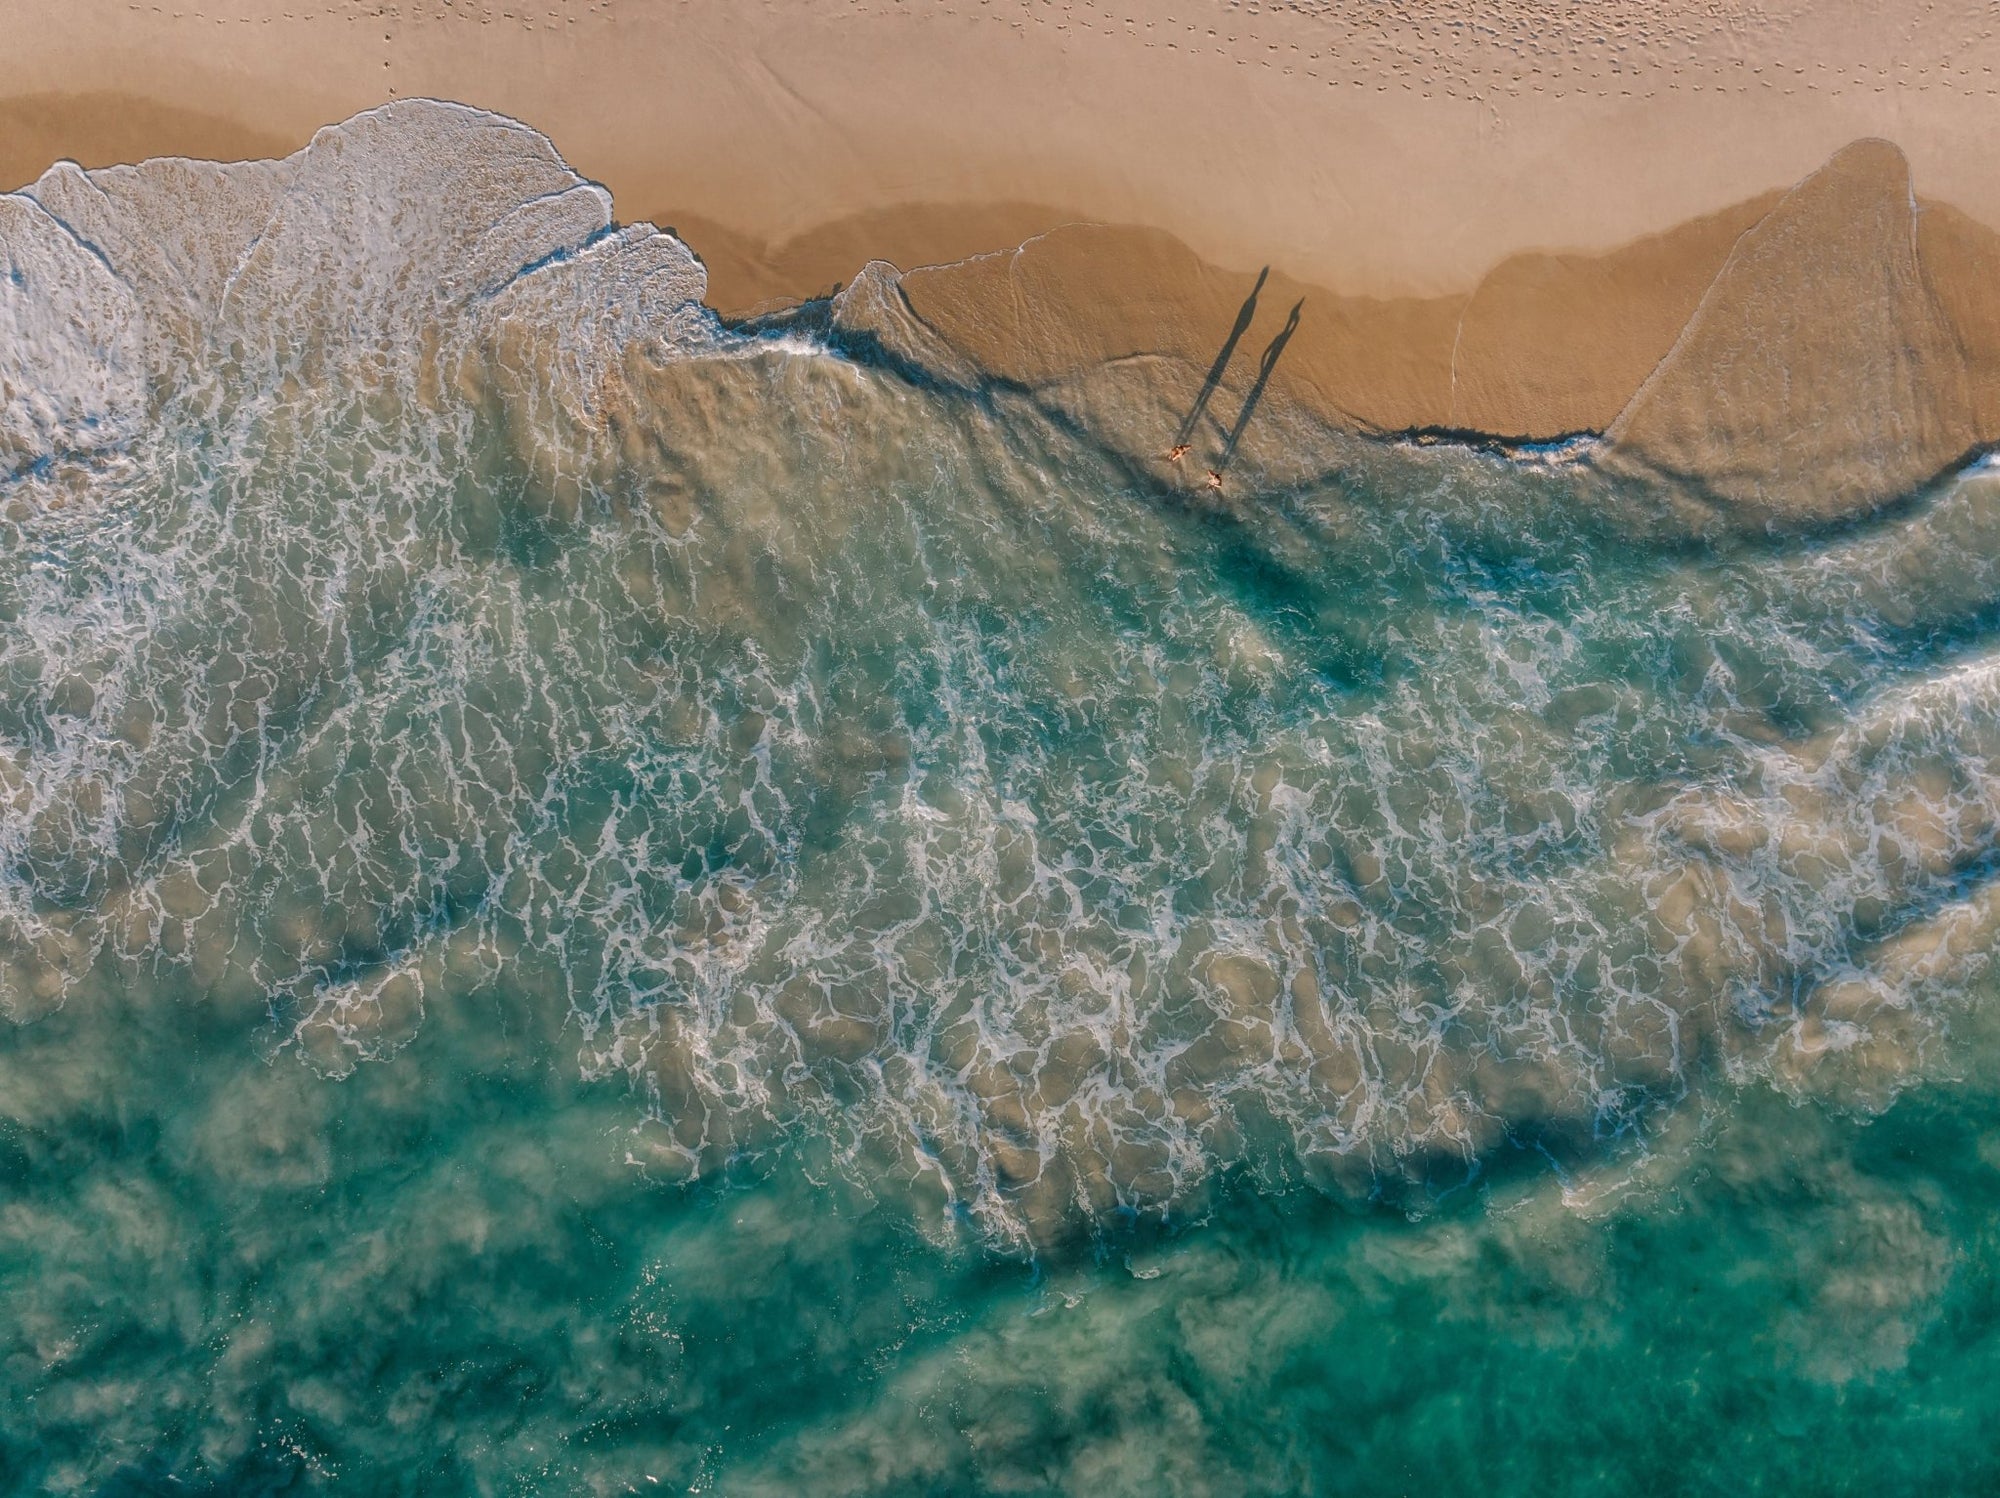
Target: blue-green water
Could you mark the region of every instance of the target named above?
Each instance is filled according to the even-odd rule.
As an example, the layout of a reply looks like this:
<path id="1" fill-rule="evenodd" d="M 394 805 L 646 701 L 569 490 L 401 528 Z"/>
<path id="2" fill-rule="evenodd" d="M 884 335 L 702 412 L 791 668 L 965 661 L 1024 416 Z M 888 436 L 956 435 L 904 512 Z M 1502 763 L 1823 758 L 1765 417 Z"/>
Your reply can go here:
<path id="1" fill-rule="evenodd" d="M 1026 396 L 916 382 L 822 341 L 732 336 L 699 311 L 700 270 L 670 237 L 623 230 L 532 131 L 418 104 L 354 120 L 278 166 L 53 173 L 0 217 L 0 1276 L 0 1488 L 29 1492 L 1929 1492 L 1995 1485 L 2000 1056 L 1990 957 L 2000 920 L 2000 475 L 1974 469 L 1865 528 L 1787 543 L 1676 536 L 1589 470 L 1322 436 L 1322 478 L 1201 505 L 1122 464 Z"/>

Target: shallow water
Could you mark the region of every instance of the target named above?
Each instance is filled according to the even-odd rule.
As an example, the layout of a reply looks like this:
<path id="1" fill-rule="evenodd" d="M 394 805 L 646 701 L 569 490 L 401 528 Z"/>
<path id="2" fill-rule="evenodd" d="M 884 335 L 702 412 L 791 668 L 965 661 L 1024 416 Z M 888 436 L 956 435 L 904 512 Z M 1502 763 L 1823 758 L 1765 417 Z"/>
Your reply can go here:
<path id="1" fill-rule="evenodd" d="M 621 1492 L 1926 1491 L 1987 1485 L 2000 1114 L 1990 955 L 2000 917 L 2000 474 L 1974 468 L 1872 525 L 1806 540 L 1716 540 L 1663 528 L 1672 504 L 1562 466 L 1317 435 L 1318 478 L 1199 504 L 1134 472 L 1030 396 L 917 379 L 864 338 L 734 335 L 700 310 L 701 270 L 670 236 L 609 228 L 609 205 L 530 131 L 466 111 L 412 104 L 347 123 L 286 164 L 51 173 L 0 224 L 0 1382 L 0 1488 L 60 1491 Z"/>

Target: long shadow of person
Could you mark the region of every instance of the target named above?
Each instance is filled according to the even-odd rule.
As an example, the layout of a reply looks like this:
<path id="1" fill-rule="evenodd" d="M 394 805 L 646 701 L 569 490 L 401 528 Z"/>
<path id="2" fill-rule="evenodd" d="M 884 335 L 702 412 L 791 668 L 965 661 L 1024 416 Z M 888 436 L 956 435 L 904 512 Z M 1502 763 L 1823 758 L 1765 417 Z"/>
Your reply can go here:
<path id="1" fill-rule="evenodd" d="M 1172 445 L 1180 450 L 1190 441 L 1196 426 L 1220 383 L 1238 344 L 1254 320 L 1259 296 L 1268 278 L 1268 265 L 1259 272 L 1256 282 L 1238 312 L 1233 326 L 1210 369 L 1194 403 L 1179 427 Z"/>
<path id="2" fill-rule="evenodd" d="M 1215 467 L 1218 474 L 1225 470 L 1233 457 L 1239 442 L 1265 392 L 1268 383 L 1288 342 L 1299 326 L 1303 305 L 1303 297 L 1293 307 L 1284 326 L 1267 347 L 1261 358 L 1257 376 L 1227 437 Z"/>

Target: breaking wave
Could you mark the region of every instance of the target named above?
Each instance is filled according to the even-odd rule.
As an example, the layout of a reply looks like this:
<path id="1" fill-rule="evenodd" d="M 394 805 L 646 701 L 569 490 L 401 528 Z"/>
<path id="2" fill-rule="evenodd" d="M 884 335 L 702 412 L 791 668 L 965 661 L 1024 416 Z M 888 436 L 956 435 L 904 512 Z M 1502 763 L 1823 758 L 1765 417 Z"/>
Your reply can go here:
<path id="1" fill-rule="evenodd" d="M 1696 550 L 1634 540 L 1560 472 L 1454 451 L 1333 442 L 1317 479 L 1208 510 L 1153 490 L 1025 394 L 910 378 L 817 339 L 745 337 L 704 311 L 702 267 L 670 234 L 614 224 L 610 201 L 530 129 L 482 112 L 418 101 L 357 116 L 283 162 L 56 169 L 0 206 L 0 998 L 16 1021 L 133 992 L 238 1018 L 264 1048 L 338 1075 L 394 1055 L 433 1011 L 505 986 L 570 1015 L 583 1069 L 636 1087 L 631 1156 L 645 1171 L 698 1178 L 808 1138 L 942 1232 L 961 1220 L 992 1241 L 1047 1242 L 1121 1216 L 1190 1212 L 1229 1167 L 1418 1206 L 1504 1152 L 1542 1153 L 1561 1168 L 1632 1142 L 1706 1085 L 1749 1074 L 1878 1101 L 1924 1064 L 1989 961 L 2000 828 L 2000 477 L 1970 471 L 1915 513 L 1833 541 Z"/>

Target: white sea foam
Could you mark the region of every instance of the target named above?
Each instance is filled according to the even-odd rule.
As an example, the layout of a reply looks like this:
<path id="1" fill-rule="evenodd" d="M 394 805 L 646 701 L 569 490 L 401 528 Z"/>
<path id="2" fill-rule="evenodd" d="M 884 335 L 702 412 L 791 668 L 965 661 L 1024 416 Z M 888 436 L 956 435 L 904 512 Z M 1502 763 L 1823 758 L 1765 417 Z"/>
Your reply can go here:
<path id="1" fill-rule="evenodd" d="M 144 372 L 138 346 L 140 317 L 135 299 L 96 252 L 30 199 L 11 194 L 0 198 L 0 477 L 71 454 L 87 454 L 118 445 L 131 437 L 144 410 Z"/>
<path id="2" fill-rule="evenodd" d="M 665 348 L 706 348 L 718 341 L 714 320 L 700 307 L 706 276 L 686 246 L 646 224 L 614 230 L 609 193 L 571 171 L 543 136 L 510 120 L 465 107 L 418 100 L 383 107 L 321 131 L 306 148 L 284 161 L 219 164 L 167 159 L 88 172 L 60 163 L 25 192 L 0 199 L 0 249 L 9 257 L 0 356 L 7 359 L 3 436 L 17 468 L 64 451 L 97 451 L 131 439 L 148 387 L 157 402 L 214 414 L 213 402 L 283 394 L 301 381 L 381 380 L 528 325 L 533 346 L 518 350 L 578 402 L 635 337 Z"/>
<path id="3" fill-rule="evenodd" d="M 1192 1210 L 1227 1163 L 1420 1202 L 1512 1147 L 1569 1162 L 1628 1138 L 1721 1072 L 1882 1097 L 1920 1062 L 1986 968 L 2000 799 L 2000 688 L 1983 647 L 1948 645 L 1930 669 L 1910 640 L 1975 639 L 2000 592 L 2000 486 L 1974 473 L 1912 517 L 1812 551 L 1677 560 L 1572 532 L 1540 471 L 1378 448 L 1342 477 L 1224 523 L 1134 499 L 1116 467 L 1029 400 L 896 379 L 796 340 L 732 338 L 701 308 L 702 269 L 670 235 L 629 226 L 531 130 L 474 110 L 411 102 L 349 120 L 283 163 L 56 170 L 0 204 L 7 481 L 0 513 L 0 1001 L 22 1018 L 120 986 L 262 1019 L 267 1039 L 335 1075 L 397 1056 L 431 1009 L 502 986 L 572 1015 L 588 1072 L 631 1079 L 644 1100 L 631 1151 L 649 1170 L 700 1175 L 810 1131 L 853 1170 L 999 1237 L 1038 1241 L 1120 1213 Z M 868 305 L 887 339 L 897 307 L 867 276 L 847 292 L 850 332 Z"/>

